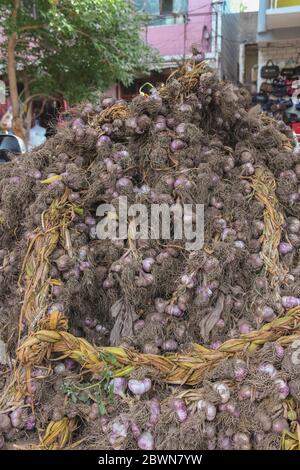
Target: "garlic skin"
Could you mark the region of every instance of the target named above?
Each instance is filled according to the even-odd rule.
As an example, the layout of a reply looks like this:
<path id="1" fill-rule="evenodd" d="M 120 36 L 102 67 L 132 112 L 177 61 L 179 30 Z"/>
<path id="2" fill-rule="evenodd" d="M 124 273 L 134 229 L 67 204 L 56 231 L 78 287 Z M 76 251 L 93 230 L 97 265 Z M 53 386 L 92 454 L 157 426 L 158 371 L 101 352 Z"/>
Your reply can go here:
<path id="1" fill-rule="evenodd" d="M 229 401 L 230 397 L 230 391 L 227 385 L 222 383 L 215 383 L 213 386 L 213 390 L 220 396 L 221 402 L 222 403 L 226 403 Z"/>
<path id="2" fill-rule="evenodd" d="M 142 380 L 130 379 L 128 382 L 128 387 L 131 392 L 135 395 L 142 395 L 151 390 L 152 384 L 151 380 L 148 378 L 146 378 Z"/>

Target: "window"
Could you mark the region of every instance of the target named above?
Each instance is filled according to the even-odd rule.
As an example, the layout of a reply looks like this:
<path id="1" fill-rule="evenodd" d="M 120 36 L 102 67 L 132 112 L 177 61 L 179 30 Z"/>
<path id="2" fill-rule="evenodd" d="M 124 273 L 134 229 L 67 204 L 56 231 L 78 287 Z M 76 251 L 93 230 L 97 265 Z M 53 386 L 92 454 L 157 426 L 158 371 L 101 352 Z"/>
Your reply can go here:
<path id="1" fill-rule="evenodd" d="M 163 15 L 172 14 L 173 12 L 173 0 L 164 0 L 162 1 L 161 2 L 161 14 Z"/>
<path id="2" fill-rule="evenodd" d="M 151 23 L 153 25 L 179 24 L 185 22 L 188 4 L 188 0 L 135 0 L 136 8 L 140 11 L 146 12 L 153 17 Z"/>
<path id="3" fill-rule="evenodd" d="M 160 0 L 135 0 L 135 4 L 137 9 L 148 13 L 151 15 L 160 15 Z"/>

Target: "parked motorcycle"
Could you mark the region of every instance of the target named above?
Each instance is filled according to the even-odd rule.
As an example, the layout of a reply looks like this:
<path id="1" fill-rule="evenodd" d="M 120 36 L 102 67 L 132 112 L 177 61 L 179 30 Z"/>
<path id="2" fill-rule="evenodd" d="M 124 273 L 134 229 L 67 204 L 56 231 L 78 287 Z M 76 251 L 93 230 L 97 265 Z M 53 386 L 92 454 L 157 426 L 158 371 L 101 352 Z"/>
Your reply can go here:
<path id="1" fill-rule="evenodd" d="M 25 147 L 23 141 L 17 137 L 13 135 L 5 133 L 0 133 L 0 164 L 9 162 L 11 159 L 11 154 L 20 154 L 25 152 Z"/>

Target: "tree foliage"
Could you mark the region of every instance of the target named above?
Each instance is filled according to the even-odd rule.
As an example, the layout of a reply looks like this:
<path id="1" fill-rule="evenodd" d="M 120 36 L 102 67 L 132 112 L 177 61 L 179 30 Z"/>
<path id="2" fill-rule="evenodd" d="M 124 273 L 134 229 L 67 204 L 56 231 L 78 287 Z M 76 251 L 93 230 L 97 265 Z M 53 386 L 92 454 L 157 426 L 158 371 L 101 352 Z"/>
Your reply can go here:
<path id="1" fill-rule="evenodd" d="M 118 0 L 0 0 L 0 13 L 2 34 L 5 39 L 16 33 L 17 39 L 15 48 L 16 68 L 19 82 L 25 71 L 30 85 L 30 93 L 50 93 L 58 90 L 73 103 L 89 97 L 95 90 L 104 90 L 117 81 L 128 86 L 137 73 L 146 72 L 158 63 L 157 53 L 144 43 L 140 36 L 141 29 L 145 26 L 147 19 L 144 15 L 136 11 L 131 1 Z M 0 65 L 7 67 L 6 41 L 1 43 Z"/>

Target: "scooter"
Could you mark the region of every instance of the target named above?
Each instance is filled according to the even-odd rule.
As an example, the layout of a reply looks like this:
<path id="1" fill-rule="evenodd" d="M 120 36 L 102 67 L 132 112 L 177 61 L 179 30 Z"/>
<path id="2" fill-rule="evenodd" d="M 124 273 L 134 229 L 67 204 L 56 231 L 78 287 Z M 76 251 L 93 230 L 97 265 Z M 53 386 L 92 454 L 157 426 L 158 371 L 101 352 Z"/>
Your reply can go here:
<path id="1" fill-rule="evenodd" d="M 11 158 L 10 154 L 20 154 L 25 152 L 25 148 L 23 143 L 21 139 L 20 139 L 14 135 L 9 134 L 5 133 L 0 133 L 0 164 L 10 162 Z"/>

